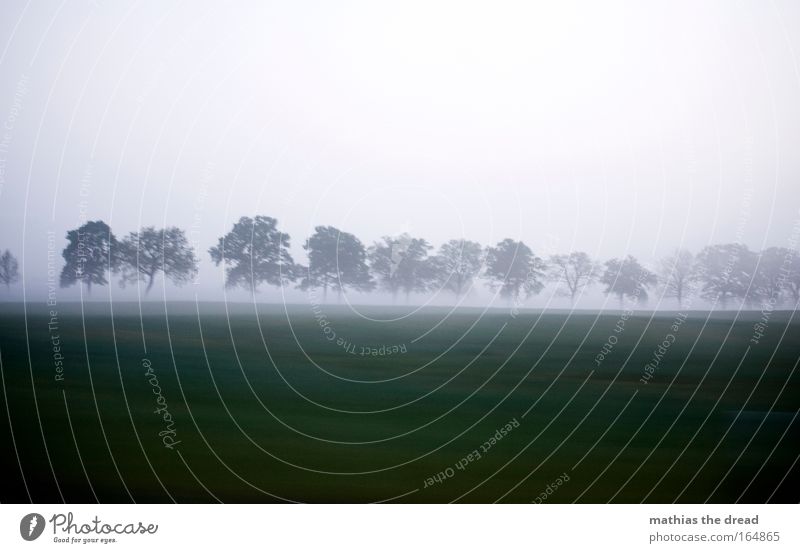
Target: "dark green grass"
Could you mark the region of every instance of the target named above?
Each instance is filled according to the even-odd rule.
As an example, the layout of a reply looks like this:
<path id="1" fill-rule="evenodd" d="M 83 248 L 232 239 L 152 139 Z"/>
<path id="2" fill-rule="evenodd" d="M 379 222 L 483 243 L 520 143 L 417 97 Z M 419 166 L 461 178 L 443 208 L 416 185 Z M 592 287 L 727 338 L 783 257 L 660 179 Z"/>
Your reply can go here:
<path id="1" fill-rule="evenodd" d="M 748 343 L 761 313 L 694 313 L 682 325 L 649 384 L 639 381 L 655 347 L 668 335 L 675 313 L 640 313 L 626 321 L 623 333 L 613 331 L 621 313 L 524 312 L 512 318 L 507 311 L 460 310 L 444 319 L 447 309 L 424 309 L 393 323 L 373 323 L 334 306 L 322 309 L 333 333 L 356 347 L 355 355 L 328 339 L 309 307 L 199 304 L 148 305 L 115 304 L 113 318 L 107 304 L 62 305 L 57 308 L 65 371 L 63 383 L 56 380 L 47 308 L 37 305 L 0 304 L 0 348 L 3 388 L 0 430 L 6 469 L 0 501 L 146 502 L 275 501 L 275 496 L 295 501 L 368 502 L 403 496 L 402 502 L 530 502 L 565 471 L 570 479 L 547 499 L 551 502 L 731 502 L 798 501 L 799 421 L 793 418 L 800 405 L 800 327 L 788 312 L 773 313 L 760 344 Z M 141 362 L 149 358 L 174 421 L 178 447 L 165 449 L 158 434 L 165 427 Z M 426 486 L 425 480 L 453 466 L 514 417 L 521 424 L 476 460 L 440 483 Z M 384 356 L 360 355 L 360 347 L 404 346 L 407 352 Z M 389 318 L 404 315 L 403 309 L 361 308 L 368 317 Z M 612 334 L 619 339 L 599 367 L 594 358 Z"/>

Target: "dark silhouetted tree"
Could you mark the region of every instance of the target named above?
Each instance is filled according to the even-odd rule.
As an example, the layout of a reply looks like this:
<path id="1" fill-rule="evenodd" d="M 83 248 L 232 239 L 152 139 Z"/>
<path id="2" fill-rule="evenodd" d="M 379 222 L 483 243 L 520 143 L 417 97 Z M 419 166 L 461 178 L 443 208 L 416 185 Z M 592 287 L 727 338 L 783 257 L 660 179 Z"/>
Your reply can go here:
<path id="1" fill-rule="evenodd" d="M 694 256 L 687 250 L 683 249 L 679 249 L 660 260 L 659 279 L 664 289 L 664 295 L 667 297 L 675 297 L 680 309 L 683 305 L 683 301 L 686 295 L 691 290 L 694 267 Z"/>
<path id="2" fill-rule="evenodd" d="M 701 296 L 710 301 L 719 303 L 724 310 L 731 299 L 748 300 L 755 300 L 757 284 L 754 280 L 757 261 L 757 256 L 742 244 L 733 243 L 707 246 L 697 255 L 695 276 L 701 287 Z"/>
<path id="3" fill-rule="evenodd" d="M 485 259 L 485 253 L 481 245 L 475 242 L 461 239 L 462 240 L 451 240 L 441 246 L 437 255 L 430 258 L 432 279 L 436 285 L 442 289 L 450 290 L 458 299 L 467 291 L 479 274 Z"/>
<path id="4" fill-rule="evenodd" d="M 772 301 L 776 303 L 783 303 L 787 300 L 796 307 L 800 300 L 800 253 L 796 250 L 780 247 L 772 247 L 762 251 L 759 257 L 757 281 L 762 291 L 760 295 L 766 298 L 773 298 Z"/>
<path id="5" fill-rule="evenodd" d="M 499 290 L 501 296 L 515 301 L 541 291 L 544 286 L 542 280 L 545 275 L 546 265 L 541 259 L 535 256 L 530 248 L 522 242 L 518 242 L 511 239 L 505 239 L 495 246 L 488 249 L 486 263 L 485 275 L 493 289 Z"/>
<path id="6" fill-rule="evenodd" d="M 120 243 L 119 254 L 119 268 L 122 273 L 121 283 L 143 281 L 147 283 L 146 294 L 151 290 L 156 276 L 161 272 L 176 285 L 180 285 L 192 279 L 197 273 L 197 260 L 186 238 L 184 231 L 176 227 L 158 230 L 153 227 L 147 227 L 138 232 L 132 232 Z"/>
<path id="7" fill-rule="evenodd" d="M 407 234 L 403 234 L 398 237 L 385 237 L 379 242 L 370 247 L 368 255 L 371 270 L 376 277 L 381 287 L 392 294 L 394 300 L 399 292 L 405 292 L 407 302 L 411 292 L 420 292 L 428 290 L 433 278 L 432 266 L 428 259 L 428 251 L 433 248 L 422 238 L 413 238 Z"/>
<path id="8" fill-rule="evenodd" d="M 626 297 L 638 303 L 645 303 L 648 297 L 647 288 L 657 283 L 656 275 L 641 265 L 634 257 L 630 255 L 623 259 L 611 259 L 605 263 L 605 270 L 600 280 L 606 287 L 603 293 L 616 295 L 619 300 L 620 307 L 622 307 Z"/>
<path id="9" fill-rule="evenodd" d="M 60 287 L 67 287 L 79 282 L 86 285 L 89 294 L 93 285 L 103 285 L 107 284 L 106 276 L 108 272 L 116 270 L 117 264 L 118 243 L 107 224 L 102 221 L 89 221 L 77 229 L 69 231 L 66 236 L 68 244 L 62 253 L 65 263 L 60 276 Z"/>
<path id="10" fill-rule="evenodd" d="M 263 283 L 279 286 L 295 279 L 299 270 L 295 265 L 289 251 L 289 235 L 278 230 L 276 219 L 265 216 L 256 216 L 255 218 L 241 217 L 229 233 L 219 239 L 218 244 L 209 250 L 212 261 L 218 265 L 226 266 L 226 287 L 240 286 L 253 292 L 257 291 L 259 285 Z"/>
<path id="11" fill-rule="evenodd" d="M 569 296 L 572 304 L 574 305 L 576 295 L 583 289 L 593 283 L 598 275 L 598 268 L 589 255 L 583 252 L 572 252 L 572 253 L 551 256 L 549 265 L 550 269 L 549 276 L 551 280 L 564 285 L 565 289 L 559 288 L 560 294 Z"/>
<path id="12" fill-rule="evenodd" d="M 0 257 L 0 283 L 4 283 L 8 290 L 12 283 L 16 282 L 19 278 L 18 271 L 18 263 L 15 257 L 11 254 L 9 250 L 5 250 Z"/>
<path id="13" fill-rule="evenodd" d="M 330 287 L 339 295 L 348 288 L 360 291 L 368 291 L 373 289 L 375 285 L 366 262 L 367 253 L 361 241 L 353 235 L 330 226 L 317 226 L 313 234 L 303 246 L 308 253 L 309 264 L 300 284 L 300 289 L 323 288 L 323 302 Z"/>

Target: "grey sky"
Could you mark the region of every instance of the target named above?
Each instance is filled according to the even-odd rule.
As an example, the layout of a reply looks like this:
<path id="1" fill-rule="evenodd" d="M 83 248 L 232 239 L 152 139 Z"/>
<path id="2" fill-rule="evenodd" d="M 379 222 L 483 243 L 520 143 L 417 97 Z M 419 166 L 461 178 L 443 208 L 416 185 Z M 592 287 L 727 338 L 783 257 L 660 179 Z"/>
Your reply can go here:
<path id="1" fill-rule="evenodd" d="M 648 262 L 682 245 L 696 251 L 708 243 L 740 241 L 757 250 L 766 245 L 785 246 L 800 215 L 800 75 L 798 68 L 800 6 L 795 2 L 532 3 L 346 2 L 241 2 L 227 8 L 218 2 L 2 2 L 0 9 L 0 248 L 10 248 L 20 260 L 29 297 L 45 294 L 48 231 L 55 232 L 57 255 L 64 246 L 64 233 L 86 219 L 105 219 L 119 236 L 145 225 L 175 225 L 188 229 L 202 260 L 201 285 L 175 294 L 218 296 L 222 273 L 210 263 L 206 251 L 241 215 L 270 214 L 291 234 L 294 257 L 303 261 L 301 242 L 318 223 L 339 226 L 369 243 L 383 235 L 407 231 L 435 243 L 462 236 L 488 245 L 509 236 L 524 240 L 539 254 L 582 249 L 601 259 L 633 253 Z"/>

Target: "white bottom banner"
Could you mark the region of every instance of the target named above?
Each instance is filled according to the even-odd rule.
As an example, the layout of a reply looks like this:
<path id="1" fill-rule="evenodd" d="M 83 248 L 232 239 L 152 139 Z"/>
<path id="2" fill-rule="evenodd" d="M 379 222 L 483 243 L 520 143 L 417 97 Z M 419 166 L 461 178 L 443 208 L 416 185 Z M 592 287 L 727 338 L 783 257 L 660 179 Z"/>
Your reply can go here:
<path id="1" fill-rule="evenodd" d="M 0 551 L 16 551 L 53 549 L 80 551 L 161 551 L 191 547 L 204 551 L 223 547 L 288 551 L 313 551 L 318 550 L 350 552 L 467 551 L 540 550 L 553 547 L 585 547 L 603 551 L 737 551 L 800 551 L 797 527 L 800 509 L 797 505 L 361 505 L 1 505 L 2 525 L 0 532 Z"/>

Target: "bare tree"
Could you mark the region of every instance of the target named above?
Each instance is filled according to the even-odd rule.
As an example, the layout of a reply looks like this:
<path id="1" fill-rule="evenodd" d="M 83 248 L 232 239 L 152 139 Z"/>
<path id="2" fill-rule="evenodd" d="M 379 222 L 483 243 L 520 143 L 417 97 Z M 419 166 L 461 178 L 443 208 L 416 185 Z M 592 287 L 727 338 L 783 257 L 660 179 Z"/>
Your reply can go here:
<path id="1" fill-rule="evenodd" d="M 384 237 L 381 242 L 376 242 L 369 250 L 370 267 L 382 288 L 391 293 L 394 300 L 400 290 L 405 293 L 407 302 L 411 292 L 421 292 L 428 289 L 432 278 L 431 265 L 428 260 L 428 251 L 433 248 L 427 241 L 421 238 L 414 238 L 405 233 L 397 237 Z"/>
<path id="2" fill-rule="evenodd" d="M 757 256 L 743 244 L 732 243 L 707 246 L 697 256 L 696 270 L 693 276 L 701 283 L 701 294 L 704 299 L 715 302 L 719 301 L 721 307 L 725 309 L 731 299 L 753 300 L 757 284 L 755 280 L 755 274 L 757 263 Z"/>
<path id="3" fill-rule="evenodd" d="M 289 252 L 289 235 L 281 232 L 277 229 L 277 219 L 265 216 L 252 217 L 242 217 L 225 236 L 219 238 L 218 245 L 208 250 L 214 264 L 226 266 L 226 287 L 240 286 L 253 292 L 257 291 L 257 287 L 264 282 L 276 286 L 295 280 L 299 271 Z"/>
<path id="4" fill-rule="evenodd" d="M 660 281 L 664 288 L 664 295 L 667 297 L 675 297 L 680 309 L 683 305 L 684 298 L 691 288 L 694 266 L 694 257 L 687 249 L 677 249 L 671 254 L 663 258 L 660 262 L 659 275 Z"/>
<path id="5" fill-rule="evenodd" d="M 598 268 L 586 252 L 573 252 L 569 254 L 554 255 L 550 257 L 550 264 L 549 279 L 565 286 L 566 290 L 559 287 L 558 293 L 569 296 L 574 306 L 576 294 L 595 281 L 598 276 Z"/>

